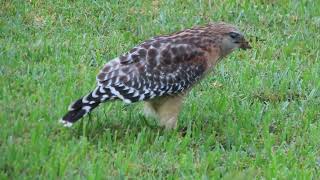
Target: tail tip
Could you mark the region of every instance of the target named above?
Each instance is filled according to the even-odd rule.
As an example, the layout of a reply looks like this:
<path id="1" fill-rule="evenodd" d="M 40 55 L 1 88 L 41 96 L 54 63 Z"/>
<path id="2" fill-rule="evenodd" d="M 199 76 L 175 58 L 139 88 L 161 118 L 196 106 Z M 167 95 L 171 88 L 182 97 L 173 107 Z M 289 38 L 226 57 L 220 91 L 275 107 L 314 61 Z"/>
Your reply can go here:
<path id="1" fill-rule="evenodd" d="M 66 121 L 62 119 L 60 119 L 59 122 L 60 123 L 65 127 L 69 127 L 68 128 L 72 126 L 73 124 L 73 123 Z"/>

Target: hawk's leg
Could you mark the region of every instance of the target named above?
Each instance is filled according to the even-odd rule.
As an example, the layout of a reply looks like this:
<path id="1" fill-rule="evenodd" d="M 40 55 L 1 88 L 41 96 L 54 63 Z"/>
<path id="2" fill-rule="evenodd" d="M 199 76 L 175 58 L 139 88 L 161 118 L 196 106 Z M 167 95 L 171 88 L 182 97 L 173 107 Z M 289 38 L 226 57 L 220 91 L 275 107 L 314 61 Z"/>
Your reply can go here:
<path id="1" fill-rule="evenodd" d="M 183 95 L 177 95 L 173 96 L 168 96 L 156 98 L 152 100 L 145 102 L 145 108 L 144 108 L 146 116 L 151 116 L 155 117 L 160 120 L 159 121 L 161 127 L 162 126 L 166 128 L 167 129 L 174 129 L 177 127 L 177 123 L 179 112 L 180 111 L 183 100 Z"/>

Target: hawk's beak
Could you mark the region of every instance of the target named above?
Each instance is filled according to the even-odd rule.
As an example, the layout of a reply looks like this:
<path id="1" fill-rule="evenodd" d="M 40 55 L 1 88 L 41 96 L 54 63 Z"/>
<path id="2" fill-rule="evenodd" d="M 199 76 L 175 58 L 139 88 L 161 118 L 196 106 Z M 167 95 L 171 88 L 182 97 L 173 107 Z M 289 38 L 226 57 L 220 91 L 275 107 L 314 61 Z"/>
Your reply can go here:
<path id="1" fill-rule="evenodd" d="M 240 42 L 240 48 L 244 50 L 251 49 L 252 48 L 249 43 L 249 42 L 244 39 L 242 40 L 244 41 Z"/>

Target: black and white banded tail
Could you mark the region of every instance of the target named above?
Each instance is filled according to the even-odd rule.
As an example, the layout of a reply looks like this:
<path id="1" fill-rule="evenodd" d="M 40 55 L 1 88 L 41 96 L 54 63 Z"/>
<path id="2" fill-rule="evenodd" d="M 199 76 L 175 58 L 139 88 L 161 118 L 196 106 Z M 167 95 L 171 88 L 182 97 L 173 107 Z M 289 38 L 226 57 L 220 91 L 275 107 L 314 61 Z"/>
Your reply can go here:
<path id="1" fill-rule="evenodd" d="M 87 95 L 79 99 L 70 105 L 67 112 L 60 121 L 64 126 L 69 127 L 74 123 L 90 112 L 100 104 L 108 100 L 111 100 L 116 98 L 116 96 L 112 94 L 110 90 L 108 88 L 100 87 L 102 86 L 97 86 L 94 90 Z"/>

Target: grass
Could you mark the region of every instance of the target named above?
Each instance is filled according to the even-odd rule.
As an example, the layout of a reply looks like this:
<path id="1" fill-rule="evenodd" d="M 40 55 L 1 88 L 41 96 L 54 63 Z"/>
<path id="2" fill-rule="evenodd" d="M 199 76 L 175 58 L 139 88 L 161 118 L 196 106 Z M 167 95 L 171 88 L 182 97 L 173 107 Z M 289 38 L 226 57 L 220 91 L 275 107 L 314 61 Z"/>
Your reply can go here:
<path id="1" fill-rule="evenodd" d="M 120 1 L 30 1 L 0 1 L 0 167 L 0 179 L 114 179 L 132 178 L 205 179 L 315 179 L 320 176 L 320 80 L 320 21 L 320 1 L 274 1 L 270 0 L 248 1 L 233 1 L 229 0 L 205 1 L 180 0 L 176 1 Z M 141 104 L 126 106 L 119 102 L 105 104 L 72 128 L 68 129 L 61 127 L 56 121 L 65 113 L 69 103 L 91 90 L 95 85 L 95 77 L 104 63 L 126 51 L 143 40 L 156 35 L 169 33 L 188 27 L 222 20 L 238 25 L 251 40 L 254 49 L 244 52 L 238 51 L 229 56 L 216 67 L 215 73 L 211 75 L 192 91 L 186 101 L 179 119 L 179 128 L 188 127 L 185 135 L 177 131 L 166 132 L 161 129 L 147 126 L 141 112 Z M 149 123 L 155 124 L 153 120 L 147 119 Z"/>

